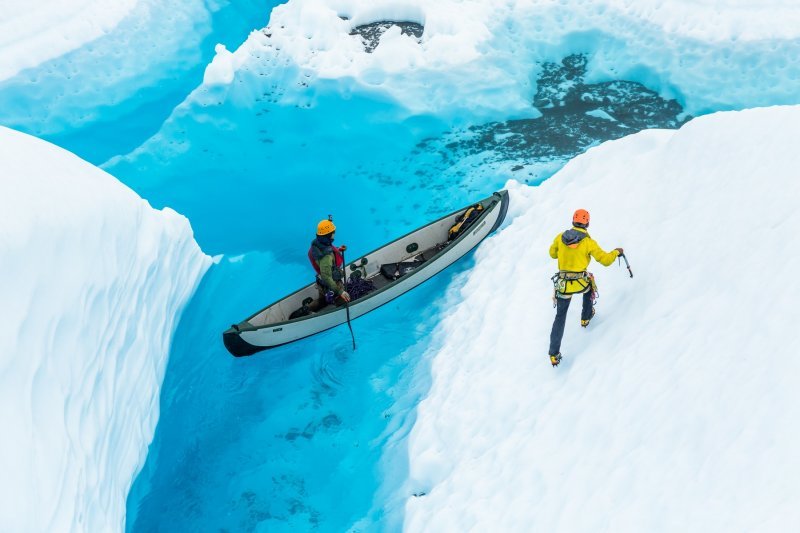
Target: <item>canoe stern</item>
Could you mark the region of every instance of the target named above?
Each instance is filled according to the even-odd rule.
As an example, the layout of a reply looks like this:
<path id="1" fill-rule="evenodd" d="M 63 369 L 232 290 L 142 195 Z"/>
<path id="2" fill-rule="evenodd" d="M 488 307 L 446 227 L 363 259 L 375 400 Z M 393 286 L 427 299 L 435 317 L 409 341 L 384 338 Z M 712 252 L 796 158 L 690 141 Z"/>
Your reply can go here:
<path id="1" fill-rule="evenodd" d="M 236 357 L 241 357 L 248 356 L 267 349 L 267 347 L 251 345 L 241 338 L 240 332 L 236 326 L 230 328 L 223 333 L 223 341 L 225 346 L 230 353 Z"/>

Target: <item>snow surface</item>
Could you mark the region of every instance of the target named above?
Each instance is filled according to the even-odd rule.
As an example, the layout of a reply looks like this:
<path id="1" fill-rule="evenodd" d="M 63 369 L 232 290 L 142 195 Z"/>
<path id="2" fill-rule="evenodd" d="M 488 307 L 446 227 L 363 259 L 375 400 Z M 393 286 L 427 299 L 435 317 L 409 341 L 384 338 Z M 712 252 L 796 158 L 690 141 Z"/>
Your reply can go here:
<path id="1" fill-rule="evenodd" d="M 755 2 L 740 0 L 698 2 L 647 0 L 530 0 L 495 2 L 480 0 L 411 0 L 406 2 L 361 0 L 290 0 L 274 9 L 264 33 L 256 32 L 234 53 L 222 48 L 206 72 L 206 85 L 232 83 L 234 72 L 241 69 L 258 71 L 271 57 L 284 67 L 285 86 L 313 83 L 316 78 L 340 80 L 340 91 L 372 90 L 396 100 L 411 113 L 427 113 L 455 117 L 461 114 L 491 119 L 499 113 L 535 116 L 531 106 L 537 70 L 541 61 L 558 61 L 572 53 L 591 53 L 590 72 L 592 79 L 624 79 L 639 81 L 669 97 L 681 98 L 691 114 L 756 105 L 794 102 L 800 62 L 794 60 L 800 52 L 800 4 L 790 0 Z M 375 51 L 367 53 L 359 35 L 349 34 L 358 25 L 387 20 L 415 22 L 426 28 L 420 41 L 395 27 L 383 34 Z"/>
<path id="2" fill-rule="evenodd" d="M 136 472 L 141 468 L 158 419 L 158 398 L 176 320 L 210 262 L 195 243 L 188 220 L 168 208 L 158 212 L 113 177 L 61 149 L 30 136 L 0 126 L 0 258 L 0 295 L 0 392 L 2 439 L 0 446 L 0 522 L 4 531 L 119 531 L 124 525 L 125 500 Z"/>
<path id="3" fill-rule="evenodd" d="M 26 0 L 0 0 L 0 7 L 0 81 L 12 77 L 23 69 L 32 67 L 76 49 L 112 31 L 121 20 L 133 10 L 139 0 L 117 0 L 110 2 L 95 0 L 37 0 L 33 2 Z"/>
<path id="4" fill-rule="evenodd" d="M 797 247 L 793 229 L 800 198 L 798 138 L 800 132 L 800 105 L 714 114 L 692 121 L 679 130 L 649 130 L 588 150 L 537 189 L 510 182 L 512 223 L 480 247 L 468 280 L 452 298 L 460 302 L 434 333 L 441 347 L 433 352 L 431 390 L 421 404 L 410 438 L 410 495 L 406 503 L 405 529 L 412 531 L 790 531 L 800 522 L 800 397 L 800 368 L 795 333 Z M 579 301 L 572 304 L 562 347 L 563 363 L 554 370 L 546 357 L 553 315 L 550 277 L 557 267 L 547 252 L 554 236 L 568 227 L 574 208 L 587 208 L 592 215 L 591 234 L 606 249 L 624 246 L 635 276 L 630 279 L 624 267 L 592 265 L 601 292 L 596 317 L 586 331 L 579 328 Z"/>

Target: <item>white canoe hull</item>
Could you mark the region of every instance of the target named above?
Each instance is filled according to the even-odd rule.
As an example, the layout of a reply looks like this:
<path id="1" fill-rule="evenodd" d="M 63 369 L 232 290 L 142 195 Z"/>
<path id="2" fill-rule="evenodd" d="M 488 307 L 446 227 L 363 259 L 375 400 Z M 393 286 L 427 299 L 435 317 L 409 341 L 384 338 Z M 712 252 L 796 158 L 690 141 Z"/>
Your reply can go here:
<path id="1" fill-rule="evenodd" d="M 506 191 L 501 191 L 483 202 L 490 201 L 491 205 L 481 217 L 464 234 L 434 257 L 417 268 L 412 273 L 402 277 L 380 290 L 355 301 L 349 305 L 350 318 L 355 319 L 383 305 L 414 288 L 437 274 L 464 256 L 499 226 L 505 217 L 508 206 L 508 195 Z M 224 332 L 225 345 L 232 354 L 237 356 L 250 355 L 259 351 L 287 344 L 346 323 L 347 319 L 347 311 L 345 307 L 331 307 L 331 309 L 298 319 L 255 327 L 246 321 Z M 414 231 L 408 237 L 413 237 Z"/>

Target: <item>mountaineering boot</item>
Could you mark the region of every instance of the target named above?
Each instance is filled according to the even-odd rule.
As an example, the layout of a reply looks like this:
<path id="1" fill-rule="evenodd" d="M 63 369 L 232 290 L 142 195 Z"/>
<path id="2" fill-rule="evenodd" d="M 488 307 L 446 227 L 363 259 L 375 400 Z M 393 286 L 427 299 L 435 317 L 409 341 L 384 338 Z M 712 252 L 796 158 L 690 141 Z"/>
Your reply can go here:
<path id="1" fill-rule="evenodd" d="M 560 362 L 562 358 L 562 357 L 559 351 L 559 353 L 555 355 L 550 355 L 550 360 L 553 367 L 557 367 Z"/>
<path id="2" fill-rule="evenodd" d="M 587 320 L 581 320 L 581 326 L 585 328 L 586 327 L 588 326 L 592 318 L 594 317 L 595 313 L 595 309 L 593 306 L 592 311 L 590 318 Z"/>

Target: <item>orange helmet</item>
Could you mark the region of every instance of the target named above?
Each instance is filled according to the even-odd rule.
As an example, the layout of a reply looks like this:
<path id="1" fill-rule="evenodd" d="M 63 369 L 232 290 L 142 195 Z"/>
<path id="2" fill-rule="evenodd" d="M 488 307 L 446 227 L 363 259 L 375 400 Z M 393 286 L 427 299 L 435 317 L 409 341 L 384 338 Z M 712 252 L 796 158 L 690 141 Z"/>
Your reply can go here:
<path id="1" fill-rule="evenodd" d="M 574 212 L 573 218 L 573 225 L 578 227 L 585 228 L 589 226 L 590 218 L 589 212 L 583 209 L 579 209 Z"/>
<path id="2" fill-rule="evenodd" d="M 321 236 L 328 235 L 334 232 L 336 228 L 332 221 L 328 220 L 321 220 L 318 225 L 316 234 Z"/>

